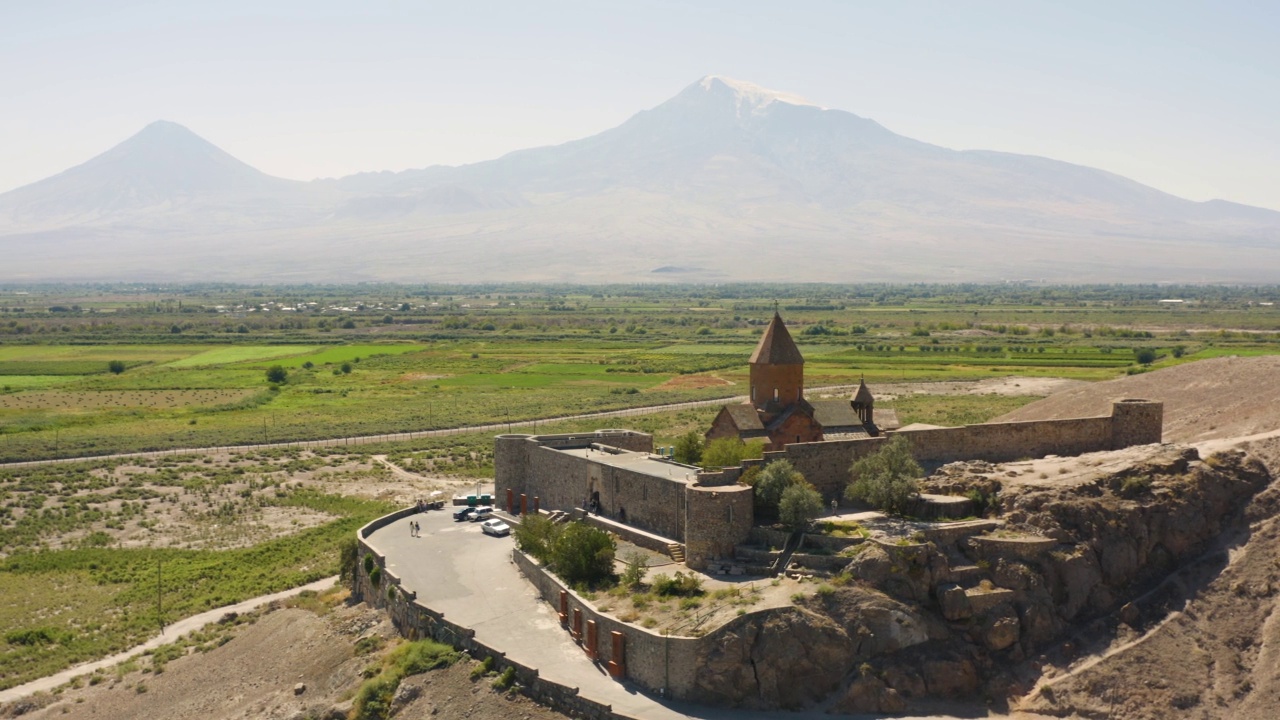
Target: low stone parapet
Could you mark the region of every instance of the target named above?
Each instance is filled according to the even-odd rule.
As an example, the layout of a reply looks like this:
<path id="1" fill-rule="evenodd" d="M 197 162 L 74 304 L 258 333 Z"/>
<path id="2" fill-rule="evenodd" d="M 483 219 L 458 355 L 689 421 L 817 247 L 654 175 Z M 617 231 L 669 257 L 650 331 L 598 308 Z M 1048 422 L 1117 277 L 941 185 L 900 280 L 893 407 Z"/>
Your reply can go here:
<path id="1" fill-rule="evenodd" d="M 1036 560 L 1060 544 L 1057 540 L 1032 535 L 1004 537 L 989 535 L 969 537 L 968 543 L 975 553 L 984 560 L 993 561 L 1001 559 L 1010 560 Z"/>

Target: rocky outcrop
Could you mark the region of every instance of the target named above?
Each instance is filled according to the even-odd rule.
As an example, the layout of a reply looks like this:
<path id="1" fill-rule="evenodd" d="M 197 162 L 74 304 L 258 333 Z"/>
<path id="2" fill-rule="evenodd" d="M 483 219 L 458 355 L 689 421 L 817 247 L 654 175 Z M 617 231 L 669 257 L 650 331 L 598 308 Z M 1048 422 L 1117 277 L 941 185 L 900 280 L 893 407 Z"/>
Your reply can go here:
<path id="1" fill-rule="evenodd" d="M 976 491 L 1001 510 L 1002 526 L 989 521 L 951 532 L 922 533 L 926 541 L 868 541 L 844 570 L 855 582 L 807 597 L 800 609 L 773 613 L 725 627 L 704 659 L 700 687 L 709 700 L 756 708 L 811 707 L 824 699 L 832 713 L 889 713 L 902 711 L 915 699 L 1005 698 L 1028 690 L 1046 653 L 1071 655 L 1073 643 L 1054 644 L 1117 624 L 1148 626 L 1179 604 L 1177 584 L 1149 592 L 1174 571 L 1201 556 L 1228 529 L 1240 525 L 1249 499 L 1272 481 L 1266 467 L 1237 451 L 1201 460 L 1193 448 L 1150 446 L 1082 461 L 1082 469 L 1059 481 L 1013 481 L 1022 473 L 985 464 L 951 465 L 935 480 L 952 492 Z"/>
<path id="2" fill-rule="evenodd" d="M 702 702 L 748 708 L 801 708 L 839 688 L 855 657 L 854 643 L 844 629 L 831 619 L 801 608 L 786 608 L 749 615 L 717 631 L 698 660 L 697 699 Z"/>

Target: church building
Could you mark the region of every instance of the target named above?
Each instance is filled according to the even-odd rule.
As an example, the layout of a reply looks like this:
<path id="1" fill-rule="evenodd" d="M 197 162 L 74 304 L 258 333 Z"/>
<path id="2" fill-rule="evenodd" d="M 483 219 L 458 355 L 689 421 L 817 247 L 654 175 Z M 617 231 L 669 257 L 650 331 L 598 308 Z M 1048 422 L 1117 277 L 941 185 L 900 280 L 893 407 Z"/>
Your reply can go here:
<path id="1" fill-rule="evenodd" d="M 707 441 L 728 437 L 736 437 L 744 441 L 763 440 L 766 450 L 781 450 L 786 444 L 878 436 L 882 431 L 897 428 L 896 412 L 882 410 L 879 417 L 875 416 L 873 396 L 863 381 L 849 399 L 806 400 L 804 396 L 804 360 L 779 314 L 775 313 L 749 361 L 750 375 L 749 398 L 747 402 L 723 407 L 705 434 Z"/>

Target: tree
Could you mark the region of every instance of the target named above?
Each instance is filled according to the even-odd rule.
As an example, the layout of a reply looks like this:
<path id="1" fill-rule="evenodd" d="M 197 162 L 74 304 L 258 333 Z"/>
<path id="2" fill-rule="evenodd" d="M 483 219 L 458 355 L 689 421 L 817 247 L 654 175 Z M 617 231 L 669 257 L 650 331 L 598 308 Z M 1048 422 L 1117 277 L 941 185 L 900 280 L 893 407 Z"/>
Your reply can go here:
<path id="1" fill-rule="evenodd" d="M 550 560 L 552 569 L 571 585 L 596 583 L 612 577 L 616 550 L 616 544 L 608 533 L 581 522 L 567 524 L 557 535 L 551 549 Z"/>
<path id="2" fill-rule="evenodd" d="M 758 506 L 774 511 L 779 510 L 781 500 L 786 490 L 792 486 L 805 483 L 805 478 L 788 460 L 775 460 L 764 467 L 755 479 L 755 498 Z"/>
<path id="3" fill-rule="evenodd" d="M 344 362 L 340 367 L 340 372 L 343 374 L 350 374 L 353 368 L 352 364 L 348 362 Z"/>
<path id="4" fill-rule="evenodd" d="M 548 518 L 540 515 L 527 515 L 514 527 L 513 536 L 517 547 L 545 564 L 549 562 L 551 550 L 559 530 Z"/>
<path id="5" fill-rule="evenodd" d="M 917 479 L 923 476 L 923 471 L 911 454 L 910 442 L 903 436 L 897 434 L 877 451 L 854 462 L 850 469 L 852 480 L 845 490 L 845 499 L 849 501 L 862 501 L 891 514 L 902 515 L 909 509 L 912 501 L 918 492 Z"/>
<path id="6" fill-rule="evenodd" d="M 1137 362 L 1143 365 L 1151 365 L 1157 358 L 1157 354 L 1155 350 L 1150 348 L 1139 348 L 1134 351 Z"/>
<path id="7" fill-rule="evenodd" d="M 703 454 L 703 437 L 695 430 L 690 430 L 676 440 L 674 447 L 674 457 L 677 462 L 693 465 L 697 465 L 701 462 Z"/>
<path id="8" fill-rule="evenodd" d="M 267 369 L 266 374 L 267 380 L 274 384 L 286 383 L 288 375 L 286 369 L 280 365 L 273 365 Z"/>
<path id="9" fill-rule="evenodd" d="M 729 467 L 740 465 L 743 459 L 760 458 L 763 453 L 763 443 L 756 441 L 744 444 L 739 438 L 720 438 L 708 442 L 704 450 L 701 465 L 707 468 Z"/>
<path id="10" fill-rule="evenodd" d="M 778 506 L 779 519 L 786 525 L 794 531 L 802 530 L 808 527 L 812 520 L 820 516 L 823 511 L 823 499 L 819 492 L 811 485 L 803 481 L 796 484 L 789 485 L 782 493 Z"/>
<path id="11" fill-rule="evenodd" d="M 113 374 L 120 374 L 124 372 L 126 368 L 125 362 L 118 360 L 113 360 L 108 363 L 108 370 Z"/>

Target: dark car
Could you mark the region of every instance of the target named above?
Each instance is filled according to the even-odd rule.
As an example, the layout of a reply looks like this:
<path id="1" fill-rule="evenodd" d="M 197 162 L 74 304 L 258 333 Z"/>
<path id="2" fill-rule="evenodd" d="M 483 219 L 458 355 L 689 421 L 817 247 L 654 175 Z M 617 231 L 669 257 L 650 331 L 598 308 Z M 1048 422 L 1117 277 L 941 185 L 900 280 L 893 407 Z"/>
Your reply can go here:
<path id="1" fill-rule="evenodd" d="M 455 521 L 463 521 L 468 519 L 477 509 L 473 507 L 466 507 L 454 512 L 453 516 Z"/>

